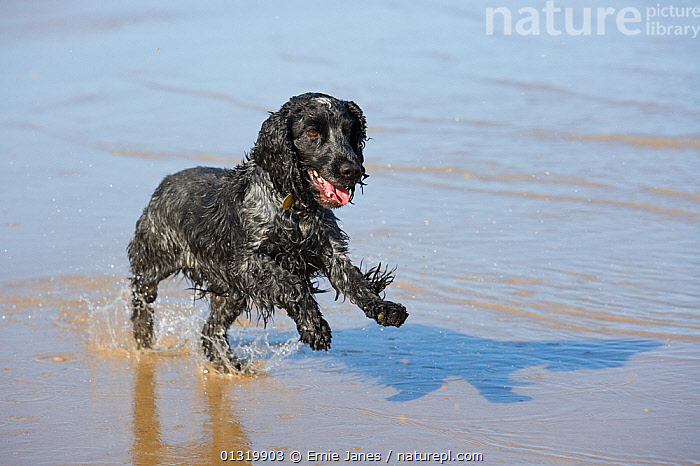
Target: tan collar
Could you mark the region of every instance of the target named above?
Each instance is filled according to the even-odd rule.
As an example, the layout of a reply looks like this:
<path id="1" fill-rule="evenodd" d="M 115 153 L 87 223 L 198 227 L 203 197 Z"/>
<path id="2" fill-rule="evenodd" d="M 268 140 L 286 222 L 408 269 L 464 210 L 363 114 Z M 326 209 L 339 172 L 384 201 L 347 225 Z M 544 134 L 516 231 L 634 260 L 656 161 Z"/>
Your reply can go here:
<path id="1" fill-rule="evenodd" d="M 288 210 L 292 207 L 296 200 L 292 194 L 288 194 L 284 199 L 282 203 L 282 206 L 284 210 Z"/>

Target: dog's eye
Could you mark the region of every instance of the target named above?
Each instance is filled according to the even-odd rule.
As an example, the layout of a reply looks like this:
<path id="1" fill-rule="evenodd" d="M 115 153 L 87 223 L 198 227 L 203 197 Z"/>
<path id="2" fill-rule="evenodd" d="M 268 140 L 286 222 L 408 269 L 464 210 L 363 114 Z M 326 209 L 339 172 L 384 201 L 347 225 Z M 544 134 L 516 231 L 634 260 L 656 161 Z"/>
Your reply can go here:
<path id="1" fill-rule="evenodd" d="M 314 138 L 318 137 L 319 134 L 317 130 L 311 129 L 312 130 L 307 130 L 305 134 L 310 138 Z"/>

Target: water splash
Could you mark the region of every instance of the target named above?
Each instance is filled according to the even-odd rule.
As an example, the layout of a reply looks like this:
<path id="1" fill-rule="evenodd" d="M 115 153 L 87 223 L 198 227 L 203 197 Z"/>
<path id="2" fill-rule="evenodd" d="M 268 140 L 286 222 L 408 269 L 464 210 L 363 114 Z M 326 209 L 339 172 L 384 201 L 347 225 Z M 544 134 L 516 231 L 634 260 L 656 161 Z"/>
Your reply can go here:
<path id="1" fill-rule="evenodd" d="M 154 325 L 154 341 L 151 351 L 162 356 L 173 357 L 189 355 L 203 371 L 210 372 L 211 366 L 201 351 L 202 331 L 209 310 L 197 300 L 180 296 L 165 296 L 157 298 Z M 97 299 L 83 298 L 88 308 L 88 323 L 89 345 L 99 351 L 137 353 L 132 331 L 130 300 L 131 292 L 127 280 L 121 280 L 114 296 Z M 229 341 L 234 355 L 248 361 L 253 373 L 267 373 L 281 365 L 285 359 L 297 352 L 301 346 L 297 336 L 289 336 L 279 329 L 242 326 L 233 326 L 229 331 Z"/>
<path id="2" fill-rule="evenodd" d="M 96 349 L 106 351 L 112 350 L 125 351 L 135 351 L 135 344 L 133 339 L 129 317 L 129 290 L 124 280 L 117 288 L 116 297 L 90 298 L 82 296 L 87 308 L 87 318 L 89 341 Z"/>
<path id="3" fill-rule="evenodd" d="M 296 336 L 292 337 L 280 342 L 275 342 L 271 343 L 269 340 L 269 333 L 265 332 L 255 338 L 251 344 L 247 345 L 239 345 L 233 352 L 243 352 L 247 360 L 260 362 L 264 363 L 260 367 L 256 367 L 256 370 L 266 373 L 280 366 L 285 359 L 297 352 L 301 348 L 302 344 Z"/>

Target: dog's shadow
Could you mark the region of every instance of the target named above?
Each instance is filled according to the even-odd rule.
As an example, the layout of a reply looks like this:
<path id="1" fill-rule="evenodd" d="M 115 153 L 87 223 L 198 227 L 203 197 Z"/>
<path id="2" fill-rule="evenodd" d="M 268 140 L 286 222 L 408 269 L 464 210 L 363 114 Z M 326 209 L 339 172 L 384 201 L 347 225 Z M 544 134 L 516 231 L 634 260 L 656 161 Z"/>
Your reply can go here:
<path id="1" fill-rule="evenodd" d="M 611 368 L 623 366 L 631 356 L 657 348 L 662 344 L 652 340 L 575 340 L 522 342 L 516 341 L 500 341 L 475 337 L 442 328 L 410 324 L 397 329 L 368 325 L 367 327 L 334 332 L 333 349 L 328 353 L 314 353 L 317 357 L 336 358 L 350 369 L 366 374 L 399 391 L 387 400 L 404 402 L 417 399 L 441 388 L 446 381 L 464 379 L 476 388 L 483 397 L 494 403 L 509 403 L 532 400 L 529 396 L 517 394 L 514 389 L 534 382 L 514 379 L 513 373 L 526 368 L 542 367 L 550 371 L 567 371 Z"/>

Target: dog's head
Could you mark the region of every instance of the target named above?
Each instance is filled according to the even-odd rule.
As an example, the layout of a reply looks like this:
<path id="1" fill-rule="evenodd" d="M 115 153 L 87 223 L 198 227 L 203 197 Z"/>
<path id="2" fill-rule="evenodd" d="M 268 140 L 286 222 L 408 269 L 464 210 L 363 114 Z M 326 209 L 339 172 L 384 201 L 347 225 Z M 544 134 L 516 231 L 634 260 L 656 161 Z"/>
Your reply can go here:
<path id="1" fill-rule="evenodd" d="M 325 207 L 336 208 L 344 205 L 352 200 L 356 187 L 364 185 L 363 180 L 367 177 L 363 164 L 363 150 L 366 139 L 366 122 L 360 107 L 353 102 L 340 100 L 324 94 L 308 93 L 291 98 L 278 112 L 273 112 L 263 124 L 251 156 L 255 162 L 269 173 L 275 186 L 283 196 L 290 194 L 297 200 L 314 201 Z"/>

